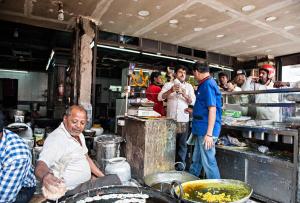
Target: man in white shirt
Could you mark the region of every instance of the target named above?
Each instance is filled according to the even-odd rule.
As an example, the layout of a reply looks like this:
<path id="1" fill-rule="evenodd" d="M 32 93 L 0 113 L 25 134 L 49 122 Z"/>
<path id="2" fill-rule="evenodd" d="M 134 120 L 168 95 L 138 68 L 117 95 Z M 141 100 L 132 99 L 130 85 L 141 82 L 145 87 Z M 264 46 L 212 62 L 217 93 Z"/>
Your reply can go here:
<path id="1" fill-rule="evenodd" d="M 91 178 L 91 173 L 97 177 L 103 177 L 104 175 L 88 155 L 88 150 L 86 146 L 84 137 L 82 133 L 87 122 L 87 115 L 86 111 L 83 107 L 74 105 L 69 108 L 64 116 L 63 121 L 58 128 L 48 135 L 47 139 L 46 139 L 35 170 L 35 174 L 45 188 L 49 191 L 53 191 L 53 188 L 57 187 L 63 182 L 65 183 L 67 190 L 71 190 L 83 183 L 88 182 Z M 53 171 L 60 168 L 65 169 L 59 174 L 61 177 L 54 176 Z M 91 186 L 95 184 L 87 183 Z"/>
<path id="2" fill-rule="evenodd" d="M 176 162 L 182 162 L 185 166 L 185 162 L 187 151 L 187 146 L 186 141 L 188 136 L 189 128 L 189 114 L 184 111 L 189 105 L 193 105 L 195 102 L 195 95 L 194 90 L 191 84 L 185 82 L 186 78 L 186 66 L 180 65 L 175 68 L 175 80 L 169 82 L 164 85 L 161 91 L 158 95 L 158 100 L 163 101 L 167 99 L 167 117 L 174 119 L 177 123 L 176 142 Z M 184 170 L 184 167 L 179 165 L 175 167 L 178 170 Z"/>
<path id="3" fill-rule="evenodd" d="M 252 90 L 261 90 L 274 89 L 274 85 L 273 78 L 274 80 L 276 70 L 275 69 L 272 65 L 267 64 L 263 64 L 261 68 L 260 66 L 259 73 L 259 82 L 254 84 L 254 89 Z M 280 107 L 256 107 L 256 119 L 264 120 L 266 119 L 276 121 L 280 121 Z M 267 94 L 256 94 L 255 97 L 255 103 L 279 103 L 279 95 L 276 93 L 269 93 Z"/>

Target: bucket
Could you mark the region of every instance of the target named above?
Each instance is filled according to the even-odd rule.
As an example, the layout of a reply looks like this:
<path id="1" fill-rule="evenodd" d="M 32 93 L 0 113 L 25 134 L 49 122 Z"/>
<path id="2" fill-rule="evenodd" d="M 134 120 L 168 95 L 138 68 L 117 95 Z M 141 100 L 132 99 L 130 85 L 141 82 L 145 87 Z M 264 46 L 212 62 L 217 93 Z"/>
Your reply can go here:
<path id="1" fill-rule="evenodd" d="M 96 138 L 95 143 L 96 141 L 96 158 L 97 162 L 103 170 L 104 170 L 108 162 L 108 160 L 120 156 L 120 144 L 123 140 L 123 138 L 112 134 L 105 134 Z"/>

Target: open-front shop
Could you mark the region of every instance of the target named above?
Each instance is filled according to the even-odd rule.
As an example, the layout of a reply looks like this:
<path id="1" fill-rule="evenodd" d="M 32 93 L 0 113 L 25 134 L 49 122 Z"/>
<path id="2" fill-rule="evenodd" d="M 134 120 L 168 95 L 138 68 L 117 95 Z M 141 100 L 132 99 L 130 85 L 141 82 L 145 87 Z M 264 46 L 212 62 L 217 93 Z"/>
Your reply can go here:
<path id="1" fill-rule="evenodd" d="M 100 0 L 82 1 L 0 0 L 0 110 L 0 202 L 204 202 L 276 202 L 293 203 L 300 202 L 299 172 L 300 80 L 300 2 L 295 0 L 287 1 L 272 0 L 252 1 L 217 0 L 213 1 L 179 0 L 152 1 L 138 0 Z"/>

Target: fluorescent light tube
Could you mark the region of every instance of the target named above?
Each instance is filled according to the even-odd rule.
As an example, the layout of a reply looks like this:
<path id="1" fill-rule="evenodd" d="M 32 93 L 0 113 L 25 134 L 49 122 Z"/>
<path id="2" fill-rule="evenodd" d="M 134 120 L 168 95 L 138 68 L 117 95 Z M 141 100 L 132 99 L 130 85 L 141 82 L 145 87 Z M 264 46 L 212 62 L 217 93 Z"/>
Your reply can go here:
<path id="1" fill-rule="evenodd" d="M 142 53 L 139 51 L 129 49 L 121 48 L 111 46 L 103 45 L 97 45 L 97 47 L 105 48 L 109 49 L 122 51 L 126 52 L 135 53 Z"/>
<path id="2" fill-rule="evenodd" d="M 222 70 L 235 71 L 232 69 L 221 66 L 217 64 L 209 64 L 210 68 L 211 67 L 217 68 Z"/>
<path id="3" fill-rule="evenodd" d="M 164 58 L 168 59 L 177 60 L 177 58 L 168 56 L 154 54 L 145 52 L 142 52 L 143 55 L 154 56 L 155 57 Z"/>
<path id="4" fill-rule="evenodd" d="M 22 73 L 28 73 L 28 71 L 24 71 L 14 70 L 0 69 L 0 71 L 5 72 L 9 72 Z"/>
<path id="5" fill-rule="evenodd" d="M 50 63 L 53 58 L 54 54 L 55 53 L 53 49 L 52 50 L 50 56 L 48 60 L 47 67 L 46 65 L 46 70 L 48 70 Z"/>
<path id="6" fill-rule="evenodd" d="M 193 64 L 196 63 L 195 61 L 184 59 L 179 58 L 178 60 L 181 61 L 191 63 Z"/>

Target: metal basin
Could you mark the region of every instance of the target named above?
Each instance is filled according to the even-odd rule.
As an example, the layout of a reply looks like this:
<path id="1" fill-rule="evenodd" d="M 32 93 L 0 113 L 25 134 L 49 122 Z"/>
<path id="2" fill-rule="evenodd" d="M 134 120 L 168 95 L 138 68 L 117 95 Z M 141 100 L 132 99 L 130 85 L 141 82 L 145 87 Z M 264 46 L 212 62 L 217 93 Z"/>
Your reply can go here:
<path id="1" fill-rule="evenodd" d="M 199 178 L 189 173 L 182 171 L 166 171 L 168 172 L 163 172 L 151 174 L 144 177 L 144 181 L 145 185 L 146 185 L 162 192 L 169 193 L 171 189 L 171 184 L 173 181 L 186 182 L 190 181 L 199 180 Z"/>
<path id="2" fill-rule="evenodd" d="M 200 202 L 205 203 L 211 202 L 218 203 L 225 203 L 229 202 L 234 203 L 240 203 L 247 202 L 252 194 L 253 190 L 249 185 L 243 182 L 238 180 L 222 179 L 207 179 L 205 180 L 201 180 L 186 182 L 182 184 L 178 183 L 173 189 L 172 194 L 184 202 L 189 203 L 196 203 Z"/>

